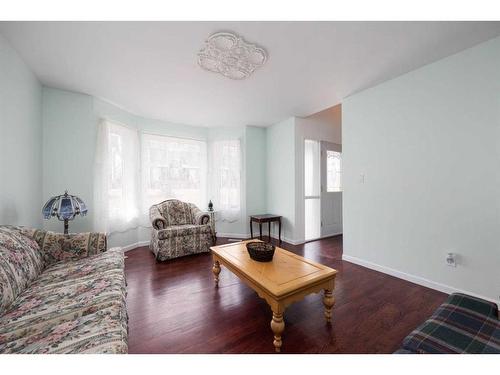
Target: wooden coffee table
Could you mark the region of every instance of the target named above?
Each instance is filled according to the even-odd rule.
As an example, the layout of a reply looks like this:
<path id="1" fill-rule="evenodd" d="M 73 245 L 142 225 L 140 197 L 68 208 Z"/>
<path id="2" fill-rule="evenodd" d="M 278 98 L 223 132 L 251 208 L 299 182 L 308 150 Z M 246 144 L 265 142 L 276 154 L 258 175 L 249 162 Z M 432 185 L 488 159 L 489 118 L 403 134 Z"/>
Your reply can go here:
<path id="1" fill-rule="evenodd" d="M 323 303 L 325 308 L 324 313 L 327 323 L 331 323 L 332 311 L 335 300 L 333 296 L 334 282 L 337 271 L 333 269 L 311 261 L 281 248 L 276 247 L 272 262 L 259 262 L 251 260 L 246 249 L 246 243 L 253 240 L 211 247 L 214 264 L 212 269 L 216 285 L 218 287 L 221 264 L 231 271 L 250 287 L 271 306 L 272 313 L 271 328 L 274 334 L 274 346 L 276 352 L 280 352 L 282 344 L 282 335 L 285 326 L 283 316 L 286 307 L 292 303 L 300 300 L 309 294 L 324 291 Z"/>

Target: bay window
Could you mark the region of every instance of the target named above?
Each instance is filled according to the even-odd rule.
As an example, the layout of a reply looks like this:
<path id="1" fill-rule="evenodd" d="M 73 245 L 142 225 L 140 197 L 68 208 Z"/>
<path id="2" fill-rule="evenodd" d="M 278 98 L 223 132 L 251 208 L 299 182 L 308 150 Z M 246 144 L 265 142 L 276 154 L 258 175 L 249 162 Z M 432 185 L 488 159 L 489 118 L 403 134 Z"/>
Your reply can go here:
<path id="1" fill-rule="evenodd" d="M 211 198 L 219 214 L 222 221 L 234 222 L 240 219 L 240 203 L 241 155 L 240 140 L 219 140 L 213 142 L 211 148 Z"/>
<path id="2" fill-rule="evenodd" d="M 142 226 L 149 226 L 149 207 L 167 199 L 175 199 L 196 204 L 200 209 L 205 210 L 208 202 L 208 190 L 220 218 L 225 221 L 235 221 L 240 219 L 240 187 L 241 149 L 239 140 L 220 140 L 212 143 L 210 149 L 210 179 L 207 172 L 208 156 L 207 143 L 203 141 L 150 134 L 141 134 L 132 128 L 103 120 L 99 125 L 96 152 L 94 198 L 96 212 L 95 217 L 95 229 L 109 232 L 124 231 Z"/>
<path id="3" fill-rule="evenodd" d="M 94 187 L 94 206 L 98 212 L 94 215 L 96 228 L 107 232 L 124 231 L 138 226 L 139 209 L 137 204 L 138 200 L 139 157 L 138 134 L 136 130 L 107 121 L 103 121 L 99 124 L 96 157 Z"/>
<path id="4" fill-rule="evenodd" d="M 202 141 L 146 134 L 142 134 L 142 191 L 145 208 L 149 208 L 152 204 L 158 203 L 166 199 L 173 198 L 193 203 L 202 208 L 206 207 L 207 202 L 206 195 L 206 180 L 207 156 L 206 143 Z"/>

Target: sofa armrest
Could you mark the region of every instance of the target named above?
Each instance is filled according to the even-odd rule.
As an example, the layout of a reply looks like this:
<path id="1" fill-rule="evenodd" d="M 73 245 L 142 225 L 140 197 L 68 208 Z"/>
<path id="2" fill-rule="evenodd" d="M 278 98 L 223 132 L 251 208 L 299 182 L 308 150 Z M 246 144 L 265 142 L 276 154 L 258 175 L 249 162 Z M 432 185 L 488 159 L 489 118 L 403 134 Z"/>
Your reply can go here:
<path id="1" fill-rule="evenodd" d="M 105 233 L 93 232 L 70 234 L 64 234 L 41 230 L 34 230 L 32 236 L 38 244 L 43 254 L 46 266 L 61 261 L 76 260 L 101 253 L 107 251 L 107 238 Z"/>
<path id="2" fill-rule="evenodd" d="M 193 224 L 198 225 L 204 225 L 209 223 L 210 221 L 210 217 L 207 213 L 200 210 L 196 205 L 192 204 L 190 204 L 192 214 L 193 218 Z"/>
<path id="3" fill-rule="evenodd" d="M 465 294 L 461 293 L 452 293 L 445 302 L 445 303 L 453 306 L 457 306 L 463 309 L 467 309 L 488 317 L 499 318 L 498 310 L 498 306 L 494 303 L 480 298 Z"/>
<path id="4" fill-rule="evenodd" d="M 151 223 L 153 228 L 157 230 L 159 230 L 167 228 L 167 222 L 166 220 L 161 213 L 157 205 L 154 205 L 150 207 L 149 214 Z"/>

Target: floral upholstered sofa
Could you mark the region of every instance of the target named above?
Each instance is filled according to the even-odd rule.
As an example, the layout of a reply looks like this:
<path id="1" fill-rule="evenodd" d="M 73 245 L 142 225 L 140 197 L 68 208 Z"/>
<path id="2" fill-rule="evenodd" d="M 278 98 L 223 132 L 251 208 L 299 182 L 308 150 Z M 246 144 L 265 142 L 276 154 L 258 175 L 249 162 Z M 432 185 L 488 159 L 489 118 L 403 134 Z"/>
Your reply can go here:
<path id="1" fill-rule="evenodd" d="M 150 246 L 151 251 L 155 254 L 157 260 L 162 261 L 187 255 L 211 251 L 209 248 L 212 245 L 213 235 L 210 223 L 210 216 L 191 203 L 187 203 L 174 199 L 170 199 L 154 205 L 150 209 L 150 218 L 152 225 L 152 236 Z"/>
<path id="2" fill-rule="evenodd" d="M 126 288 L 124 270 L 124 255 L 119 247 L 107 251 L 106 236 L 101 233 L 87 233 L 64 235 L 51 232 L 20 227 L 0 226 L 0 353 L 124 353 L 128 351 L 127 336 Z"/>

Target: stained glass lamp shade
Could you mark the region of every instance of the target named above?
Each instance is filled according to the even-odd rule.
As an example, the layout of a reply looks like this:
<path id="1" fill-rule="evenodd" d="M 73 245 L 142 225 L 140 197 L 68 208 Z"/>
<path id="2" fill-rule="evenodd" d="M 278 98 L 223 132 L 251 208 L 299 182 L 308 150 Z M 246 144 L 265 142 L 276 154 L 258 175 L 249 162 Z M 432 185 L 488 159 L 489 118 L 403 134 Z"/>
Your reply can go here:
<path id="1" fill-rule="evenodd" d="M 73 195 L 69 195 L 67 191 L 63 195 L 55 196 L 49 199 L 43 207 L 42 212 L 45 219 L 49 219 L 55 216 L 61 221 L 64 221 L 64 233 L 68 235 L 68 221 L 73 220 L 77 215 L 84 216 L 87 214 L 87 209 L 86 205 L 81 198 Z"/>

